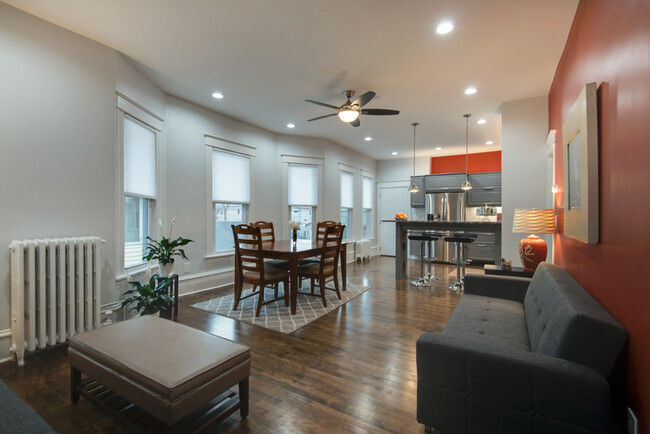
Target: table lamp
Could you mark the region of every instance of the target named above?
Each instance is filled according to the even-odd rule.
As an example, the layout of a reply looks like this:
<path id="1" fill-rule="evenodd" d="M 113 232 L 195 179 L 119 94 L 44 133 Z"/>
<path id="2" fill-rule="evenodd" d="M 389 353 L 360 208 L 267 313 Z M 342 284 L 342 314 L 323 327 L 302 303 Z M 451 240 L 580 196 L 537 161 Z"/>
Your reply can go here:
<path id="1" fill-rule="evenodd" d="M 537 268 L 538 264 L 546 259 L 547 253 L 547 243 L 533 233 L 555 233 L 555 214 L 553 209 L 516 209 L 514 214 L 513 233 L 530 233 L 530 235 L 520 241 L 519 246 L 520 257 L 525 271 L 533 271 Z"/>

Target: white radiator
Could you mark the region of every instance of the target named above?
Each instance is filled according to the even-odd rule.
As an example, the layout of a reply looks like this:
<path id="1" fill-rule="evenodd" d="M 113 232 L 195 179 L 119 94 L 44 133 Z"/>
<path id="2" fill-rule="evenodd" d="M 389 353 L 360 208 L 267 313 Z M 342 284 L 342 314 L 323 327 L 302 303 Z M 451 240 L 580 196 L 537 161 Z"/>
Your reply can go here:
<path id="1" fill-rule="evenodd" d="M 371 240 L 362 240 L 356 242 L 355 247 L 355 254 L 356 260 L 361 260 L 368 259 L 370 258 Z"/>
<path id="2" fill-rule="evenodd" d="M 78 237 L 71 238 L 12 241 L 9 247 L 11 254 L 11 350 L 15 355 L 19 366 L 23 366 L 25 350 L 31 351 L 64 342 L 71 336 L 100 326 L 100 301 L 103 240 L 97 237 Z"/>

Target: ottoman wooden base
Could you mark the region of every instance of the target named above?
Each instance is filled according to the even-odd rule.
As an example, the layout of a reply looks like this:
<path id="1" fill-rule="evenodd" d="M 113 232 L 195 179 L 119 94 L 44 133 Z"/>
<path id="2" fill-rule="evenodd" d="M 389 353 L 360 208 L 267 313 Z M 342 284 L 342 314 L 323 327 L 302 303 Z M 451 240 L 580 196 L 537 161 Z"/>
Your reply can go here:
<path id="1" fill-rule="evenodd" d="M 76 403 L 81 395 L 136 427 L 146 431 L 157 431 L 159 425 L 166 431 L 193 431 L 199 427 L 219 422 L 239 409 L 242 419 L 248 415 L 248 380 L 250 373 L 250 350 L 245 346 L 166 320 L 150 316 L 145 316 L 87 332 L 71 338 L 68 355 L 71 366 L 71 399 Z M 143 411 L 152 416 L 142 417 Z M 82 372 L 88 377 L 82 381 Z M 234 392 L 237 385 L 239 393 Z"/>

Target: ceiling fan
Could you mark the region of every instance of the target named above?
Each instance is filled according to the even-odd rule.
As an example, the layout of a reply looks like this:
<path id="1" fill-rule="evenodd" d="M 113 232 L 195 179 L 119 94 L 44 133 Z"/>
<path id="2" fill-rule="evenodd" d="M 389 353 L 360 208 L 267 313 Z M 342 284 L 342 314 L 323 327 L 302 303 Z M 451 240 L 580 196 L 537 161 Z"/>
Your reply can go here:
<path id="1" fill-rule="evenodd" d="M 312 100 L 307 99 L 306 102 L 308 102 L 337 110 L 338 112 L 310 119 L 307 121 L 312 121 L 338 115 L 341 120 L 355 127 L 361 126 L 360 125 L 359 115 L 396 115 L 400 113 L 398 110 L 382 109 L 363 109 L 361 108 L 371 100 L 376 94 L 375 92 L 369 91 L 363 94 L 355 100 L 351 102 L 350 99 L 355 94 L 355 90 L 348 90 L 344 92 L 347 100 L 344 104 L 338 107 L 333 105 Z"/>

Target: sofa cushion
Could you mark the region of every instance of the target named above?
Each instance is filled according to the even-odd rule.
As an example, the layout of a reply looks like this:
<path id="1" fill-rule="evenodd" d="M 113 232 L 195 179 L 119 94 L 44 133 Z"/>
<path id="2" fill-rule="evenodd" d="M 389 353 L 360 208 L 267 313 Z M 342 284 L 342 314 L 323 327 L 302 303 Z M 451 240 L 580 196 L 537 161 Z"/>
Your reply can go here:
<path id="1" fill-rule="evenodd" d="M 531 348 L 533 352 L 560 358 L 589 366 L 607 377 L 613 366 L 619 353 L 627 338 L 627 331 L 576 281 L 563 268 L 547 263 L 542 263 L 538 267 L 530 284 L 524 300 L 525 319 L 527 324 Z"/>
<path id="2" fill-rule="evenodd" d="M 496 346 L 526 351 L 530 351 L 530 346 L 523 306 L 520 302 L 486 296 L 468 294 L 464 294 L 442 333 L 449 336 L 478 341 Z"/>

